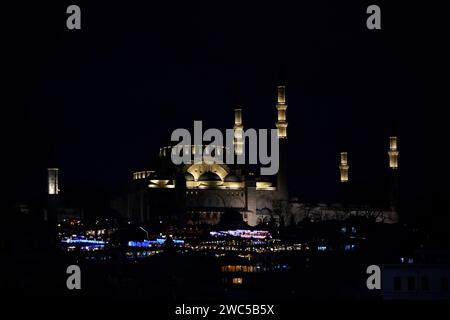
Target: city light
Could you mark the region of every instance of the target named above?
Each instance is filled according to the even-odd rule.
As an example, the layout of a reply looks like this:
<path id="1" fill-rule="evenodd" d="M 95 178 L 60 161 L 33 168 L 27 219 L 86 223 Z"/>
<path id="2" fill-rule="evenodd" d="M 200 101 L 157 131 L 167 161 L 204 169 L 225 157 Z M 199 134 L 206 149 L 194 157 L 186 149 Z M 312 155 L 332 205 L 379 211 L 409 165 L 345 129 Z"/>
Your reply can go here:
<path id="1" fill-rule="evenodd" d="M 270 238 L 271 236 L 270 232 L 269 231 L 259 230 L 244 230 L 238 229 L 236 230 L 216 231 L 212 231 L 211 230 L 210 235 L 214 237 L 222 237 L 231 236 L 243 238 L 264 239 Z"/>

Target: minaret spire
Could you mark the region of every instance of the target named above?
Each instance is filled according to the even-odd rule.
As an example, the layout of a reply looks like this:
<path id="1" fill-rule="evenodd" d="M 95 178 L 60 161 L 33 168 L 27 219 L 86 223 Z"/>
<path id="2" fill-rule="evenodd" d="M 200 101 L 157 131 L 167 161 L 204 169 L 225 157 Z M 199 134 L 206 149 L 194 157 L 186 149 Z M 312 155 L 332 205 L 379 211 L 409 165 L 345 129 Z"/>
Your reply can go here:
<path id="1" fill-rule="evenodd" d="M 57 159 L 56 154 L 56 149 L 55 142 L 51 141 L 49 148 L 47 166 L 47 194 L 50 195 L 58 195 L 60 191 L 59 186 L 59 168 Z"/>
<path id="2" fill-rule="evenodd" d="M 286 100 L 286 93 L 284 84 L 277 87 L 277 102 L 276 106 L 277 112 L 277 120 L 276 124 L 278 137 L 279 141 L 279 170 L 277 176 L 277 187 L 280 200 L 287 201 L 289 196 L 288 192 L 287 169 L 288 162 L 287 157 L 288 152 L 287 141 L 287 124 L 286 111 L 287 107 Z"/>
<path id="3" fill-rule="evenodd" d="M 51 195 L 58 195 L 60 191 L 59 188 L 59 170 L 60 169 L 52 167 L 54 168 L 49 168 L 47 169 L 48 173 L 48 194 Z"/>
<path id="4" fill-rule="evenodd" d="M 390 140 L 390 144 L 388 153 L 389 157 L 389 166 L 391 169 L 396 170 L 398 167 L 398 158 L 399 152 L 397 148 L 397 138 L 396 136 L 392 136 L 388 139 Z"/>
<path id="5" fill-rule="evenodd" d="M 243 132 L 242 113 L 242 109 L 238 108 L 234 110 L 234 125 L 233 130 L 234 128 L 234 142 L 235 154 L 238 155 L 242 155 L 243 153 L 244 137 Z"/>
<path id="6" fill-rule="evenodd" d="M 285 86 L 280 84 L 277 88 L 278 92 L 277 97 L 277 106 L 276 104 L 277 112 L 277 119 L 276 126 L 278 130 L 278 135 L 279 139 L 287 139 L 287 126 L 288 126 L 286 114 L 287 106 L 286 101 Z"/>
<path id="7" fill-rule="evenodd" d="M 343 183 L 347 183 L 349 179 L 348 174 L 349 169 L 348 160 L 348 153 L 346 152 L 341 152 L 340 155 L 340 163 L 339 167 L 340 171 L 340 181 Z"/>
<path id="8" fill-rule="evenodd" d="M 389 172 L 390 182 L 389 199 L 390 205 L 393 211 L 397 211 L 399 190 L 398 192 L 398 156 L 399 154 L 397 142 L 398 143 L 396 136 L 389 136 L 389 148 L 388 152 L 389 158 L 389 162 L 390 174 Z"/>

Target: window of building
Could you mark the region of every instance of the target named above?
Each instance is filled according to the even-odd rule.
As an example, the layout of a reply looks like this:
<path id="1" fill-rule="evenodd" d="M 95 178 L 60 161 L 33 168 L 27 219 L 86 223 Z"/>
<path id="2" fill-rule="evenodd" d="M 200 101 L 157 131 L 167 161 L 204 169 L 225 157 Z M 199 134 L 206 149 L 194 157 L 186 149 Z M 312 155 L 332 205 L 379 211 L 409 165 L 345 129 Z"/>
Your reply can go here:
<path id="1" fill-rule="evenodd" d="M 243 280 L 241 277 L 235 277 L 237 278 L 233 278 L 232 281 L 233 284 L 238 285 L 242 284 Z"/>
<path id="2" fill-rule="evenodd" d="M 428 277 L 424 276 L 422 276 L 421 279 L 421 287 L 422 291 L 428 291 L 429 289 L 429 281 Z"/>
<path id="3" fill-rule="evenodd" d="M 395 291 L 399 291 L 402 290 L 401 282 L 401 278 L 399 276 L 395 276 L 393 280 L 394 280 L 394 289 Z"/>
<path id="4" fill-rule="evenodd" d="M 416 285 L 415 281 L 415 277 L 411 276 L 408 276 L 407 281 L 407 285 L 408 291 L 413 291 L 417 288 L 415 288 Z"/>

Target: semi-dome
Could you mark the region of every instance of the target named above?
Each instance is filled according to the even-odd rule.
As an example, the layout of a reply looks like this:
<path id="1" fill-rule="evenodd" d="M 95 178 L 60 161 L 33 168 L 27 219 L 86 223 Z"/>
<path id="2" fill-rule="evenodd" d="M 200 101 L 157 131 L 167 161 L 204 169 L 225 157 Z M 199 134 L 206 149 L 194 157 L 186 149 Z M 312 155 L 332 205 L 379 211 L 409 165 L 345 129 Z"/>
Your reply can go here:
<path id="1" fill-rule="evenodd" d="M 154 172 L 149 175 L 150 180 L 170 180 L 174 178 L 169 174 L 165 174 Z"/>
<path id="2" fill-rule="evenodd" d="M 240 182 L 241 180 L 236 175 L 232 174 L 228 174 L 225 178 L 224 181 L 227 182 Z"/>
<path id="3" fill-rule="evenodd" d="M 186 181 L 195 181 L 195 179 L 193 175 L 191 173 L 187 172 L 186 172 L 184 176 Z"/>
<path id="4" fill-rule="evenodd" d="M 209 171 L 204 173 L 199 177 L 198 181 L 221 181 L 221 178 L 216 174 L 212 172 Z"/>

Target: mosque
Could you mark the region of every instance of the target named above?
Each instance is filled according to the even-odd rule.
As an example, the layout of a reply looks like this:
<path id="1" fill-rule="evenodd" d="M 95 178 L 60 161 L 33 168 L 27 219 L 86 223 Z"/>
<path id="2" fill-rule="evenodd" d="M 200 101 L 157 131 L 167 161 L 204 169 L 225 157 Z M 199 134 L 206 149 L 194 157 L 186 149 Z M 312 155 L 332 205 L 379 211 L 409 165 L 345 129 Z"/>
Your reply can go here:
<path id="1" fill-rule="evenodd" d="M 287 158 L 288 154 L 287 123 L 285 86 L 277 86 L 277 117 L 276 126 L 279 145 L 279 170 L 275 176 L 262 176 L 251 165 L 207 163 L 198 161 L 188 164 L 174 165 L 171 159 L 172 152 L 177 152 L 175 145 L 160 147 L 158 167 L 139 171 L 133 173 L 129 191 L 126 195 L 113 201 L 112 207 L 124 216 L 140 223 L 152 221 L 181 223 L 191 225 L 208 224 L 213 225 L 218 224 L 224 212 L 228 210 L 238 211 L 248 225 L 253 226 L 270 221 L 285 225 L 299 222 L 306 218 L 312 221 L 335 220 L 343 220 L 353 215 L 364 215 L 376 213 L 376 220 L 387 223 L 396 223 L 398 219 L 395 202 L 387 209 L 370 211 L 356 208 L 349 209 L 339 204 L 331 205 L 320 204 L 313 206 L 300 203 L 297 198 L 289 198 Z M 243 153 L 244 129 L 241 109 L 234 109 L 234 151 L 237 156 Z M 395 177 L 398 165 L 397 137 L 390 137 L 389 166 Z M 339 166 L 341 183 L 347 183 L 349 166 L 346 152 L 342 152 Z M 196 150 L 209 148 L 205 145 L 186 145 L 183 149 L 195 154 Z M 226 152 L 226 147 L 221 147 Z"/>

